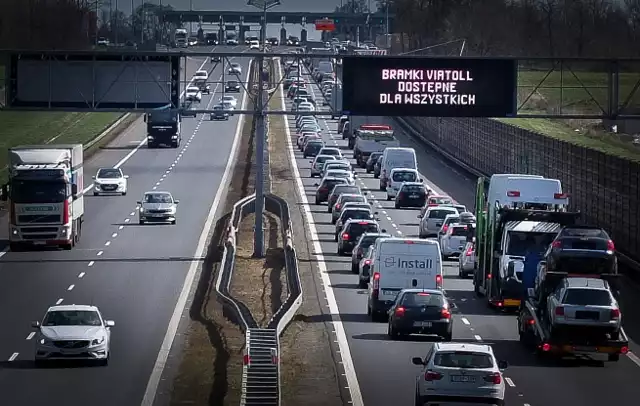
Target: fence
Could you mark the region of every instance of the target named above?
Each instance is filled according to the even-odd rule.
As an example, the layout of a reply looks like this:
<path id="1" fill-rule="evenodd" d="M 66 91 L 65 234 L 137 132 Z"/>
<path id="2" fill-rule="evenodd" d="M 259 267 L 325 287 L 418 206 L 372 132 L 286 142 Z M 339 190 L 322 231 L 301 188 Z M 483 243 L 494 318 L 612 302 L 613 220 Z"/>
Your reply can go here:
<path id="1" fill-rule="evenodd" d="M 265 195 L 265 210 L 280 217 L 282 237 L 285 244 L 285 255 L 288 297 L 280 308 L 272 317 L 265 328 L 260 328 L 246 305 L 232 297 L 229 289 L 234 270 L 236 247 L 236 233 L 242 219 L 247 215 L 255 212 L 255 194 L 243 198 L 234 205 L 220 268 L 216 282 L 216 290 L 220 299 L 234 315 L 245 333 L 246 343 L 243 371 L 241 406 L 262 405 L 280 405 L 279 352 L 279 338 L 302 304 L 302 290 L 296 254 L 292 239 L 292 228 L 288 204 L 284 199 L 269 193 Z"/>
<path id="2" fill-rule="evenodd" d="M 572 209 L 581 211 L 585 223 L 600 226 L 607 230 L 615 242 L 622 261 L 633 268 L 638 269 L 637 254 L 640 244 L 638 237 L 640 202 L 640 164 L 635 162 L 552 138 L 490 119 L 434 118 L 402 118 L 398 120 L 410 133 L 472 172 L 487 175 L 498 173 L 531 173 L 562 180 L 563 187 L 571 196 Z"/>

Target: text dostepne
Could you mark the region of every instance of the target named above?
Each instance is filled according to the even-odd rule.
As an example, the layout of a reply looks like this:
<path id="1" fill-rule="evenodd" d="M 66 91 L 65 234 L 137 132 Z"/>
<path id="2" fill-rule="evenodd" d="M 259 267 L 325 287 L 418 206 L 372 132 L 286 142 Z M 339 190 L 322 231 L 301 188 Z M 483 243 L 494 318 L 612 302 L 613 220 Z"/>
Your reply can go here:
<path id="1" fill-rule="evenodd" d="M 476 105 L 476 97 L 472 94 L 409 94 L 405 93 L 401 94 L 397 94 L 381 93 L 379 99 L 379 104 L 409 104 L 432 105 Z"/>

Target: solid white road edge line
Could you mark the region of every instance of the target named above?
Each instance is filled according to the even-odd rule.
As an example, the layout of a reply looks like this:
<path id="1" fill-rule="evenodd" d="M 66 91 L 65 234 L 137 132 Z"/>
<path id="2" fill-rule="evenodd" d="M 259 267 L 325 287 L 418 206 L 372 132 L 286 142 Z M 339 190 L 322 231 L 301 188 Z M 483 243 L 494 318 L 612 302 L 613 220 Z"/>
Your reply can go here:
<path id="1" fill-rule="evenodd" d="M 322 283 L 325 289 L 326 297 L 329 307 L 331 315 L 339 315 L 339 310 L 331 284 L 315 224 L 311 213 L 309 204 L 299 171 L 291 138 L 291 133 L 286 115 L 284 116 L 285 124 L 285 130 L 290 158 L 298 192 L 302 201 L 302 206 L 307 224 L 309 225 L 318 266 Z M 338 320 L 332 322 L 336 336 L 351 398 L 351 406 L 364 406 L 362 395 L 350 351 L 346 334 L 342 322 Z M 280 87 L 281 110 L 286 110 L 286 106 L 284 96 L 282 83 Z M 278 80 L 282 77 L 281 63 L 277 63 L 278 69 Z"/>
<path id="2" fill-rule="evenodd" d="M 118 169 L 128 161 L 140 148 L 146 144 L 147 138 L 145 137 L 137 144 L 135 148 L 113 166 L 113 168 Z M 110 127 L 102 134 L 98 137 L 103 137 L 107 133 L 111 131 L 116 125 L 127 117 L 131 113 L 128 113 Z M 185 90 L 182 91 L 180 95 L 181 100 L 184 95 L 187 87 L 193 83 L 194 78 L 193 77 L 185 87 Z M 91 184 L 83 189 L 83 194 L 89 192 L 94 186 L 92 181 Z M 208 61 L 206 57 L 203 62 L 197 70 L 201 70 Z M 131 130 L 134 126 L 133 122 L 130 126 Z M 212 53 L 215 49 L 215 46 L 211 51 Z M 129 128 L 125 133 L 129 132 Z"/>
<path id="3" fill-rule="evenodd" d="M 157 390 L 174 340 L 195 278 L 200 261 L 194 260 L 191 264 L 186 276 L 184 283 L 171 318 L 156 361 L 150 376 L 141 405 L 144 406 L 152 406 L 155 400 Z M 236 128 L 230 156 L 209 212 L 197 245 L 195 256 L 197 258 L 201 257 L 206 247 L 209 233 L 214 223 L 218 207 L 224 191 L 227 187 L 232 168 L 235 162 L 240 138 L 240 133 L 242 129 L 244 121 L 244 115 L 240 115 Z M 242 110 L 246 109 L 246 105 L 248 93 L 245 90 L 242 100 Z M 250 67 L 247 71 L 245 83 L 248 83 L 250 71 Z M 249 68 L 253 60 L 250 60 Z"/>

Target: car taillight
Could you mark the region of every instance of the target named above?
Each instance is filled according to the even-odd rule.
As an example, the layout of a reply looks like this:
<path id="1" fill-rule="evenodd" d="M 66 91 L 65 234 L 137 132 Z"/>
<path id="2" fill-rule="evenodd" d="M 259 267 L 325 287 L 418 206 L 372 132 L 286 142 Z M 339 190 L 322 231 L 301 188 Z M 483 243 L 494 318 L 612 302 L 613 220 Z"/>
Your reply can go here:
<path id="1" fill-rule="evenodd" d="M 552 248 L 561 248 L 562 246 L 562 242 L 558 240 L 552 242 Z"/>
<path id="2" fill-rule="evenodd" d="M 432 371 L 426 371 L 424 375 L 425 382 L 426 381 L 431 381 L 438 380 L 442 379 L 443 376 L 440 373 Z"/>
<path id="3" fill-rule="evenodd" d="M 561 307 L 556 307 L 555 311 L 555 315 L 560 316 L 564 316 L 565 313 L 564 308 L 564 307 L 559 306 Z"/>
<path id="4" fill-rule="evenodd" d="M 368 259 L 364 261 L 364 265 L 369 265 L 371 264 L 371 260 Z"/>
<path id="5" fill-rule="evenodd" d="M 62 224 L 67 224 L 69 221 L 69 200 L 65 200 L 63 204 L 63 220 Z"/>
<path id="6" fill-rule="evenodd" d="M 436 275 L 436 286 L 439 288 L 443 287 L 442 286 L 442 275 L 438 275 L 440 274 Z"/>
<path id="7" fill-rule="evenodd" d="M 380 273 L 376 271 L 373 275 L 372 295 L 373 299 L 377 299 L 379 295 L 379 286 L 380 282 L 379 281 L 380 277 Z"/>
<path id="8" fill-rule="evenodd" d="M 404 193 L 402 192 L 401 191 L 398 195 L 398 199 L 403 199 L 404 197 Z"/>
<path id="9" fill-rule="evenodd" d="M 502 378 L 500 373 L 496 372 L 494 373 L 492 373 L 484 377 L 484 380 L 487 382 L 497 385 L 501 384 Z"/>
<path id="10" fill-rule="evenodd" d="M 326 188 L 322 187 L 321 189 L 320 187 L 318 191 L 321 193 L 325 193 L 329 190 Z"/>
<path id="11" fill-rule="evenodd" d="M 473 255 L 473 248 L 472 246 L 468 246 L 470 247 L 466 250 L 465 255 L 466 256 L 468 257 Z"/>
<path id="12" fill-rule="evenodd" d="M 445 308 L 444 307 L 441 311 L 441 318 L 444 319 L 450 319 L 451 317 L 451 313 L 449 309 Z"/>
<path id="13" fill-rule="evenodd" d="M 449 225 L 446 225 L 442 226 L 442 232 L 445 233 L 446 233 L 449 227 L 447 226 Z"/>
<path id="14" fill-rule="evenodd" d="M 612 240 L 608 240 L 607 243 L 607 251 L 615 251 L 615 245 L 613 241 Z"/>
<path id="15" fill-rule="evenodd" d="M 343 233 L 342 235 L 342 239 L 346 241 L 347 240 L 349 240 L 349 234 L 347 233 Z"/>
<path id="16" fill-rule="evenodd" d="M 436 203 L 428 203 L 428 207 L 434 207 L 439 205 Z"/>
<path id="17" fill-rule="evenodd" d="M 395 314 L 396 316 L 400 317 L 404 316 L 405 312 L 405 308 L 403 307 L 398 307 L 397 309 L 396 307 Z"/>
<path id="18" fill-rule="evenodd" d="M 520 197 L 520 192 L 518 191 L 507 191 L 507 197 Z"/>
<path id="19" fill-rule="evenodd" d="M 568 194 L 564 193 L 555 193 L 554 195 L 554 199 L 566 199 L 570 196 Z"/>
<path id="20" fill-rule="evenodd" d="M 620 310 L 618 309 L 612 309 L 610 314 L 610 318 L 613 319 L 619 319 L 620 317 Z"/>
<path id="21" fill-rule="evenodd" d="M 335 209 L 338 210 L 340 210 L 341 205 L 339 203 L 335 205 Z"/>

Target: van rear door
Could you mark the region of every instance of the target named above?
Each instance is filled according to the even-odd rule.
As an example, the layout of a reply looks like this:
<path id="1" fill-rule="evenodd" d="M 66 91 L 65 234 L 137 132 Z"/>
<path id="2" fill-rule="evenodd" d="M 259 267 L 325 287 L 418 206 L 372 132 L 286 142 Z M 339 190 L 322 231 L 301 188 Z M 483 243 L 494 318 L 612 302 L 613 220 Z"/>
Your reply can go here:
<path id="1" fill-rule="evenodd" d="M 437 279 L 441 280 L 441 264 L 439 244 L 425 241 L 419 242 L 408 240 L 404 241 L 382 242 L 375 270 L 380 273 L 379 284 L 379 299 L 383 301 L 393 300 L 402 289 L 416 287 L 414 288 L 438 289 Z"/>

